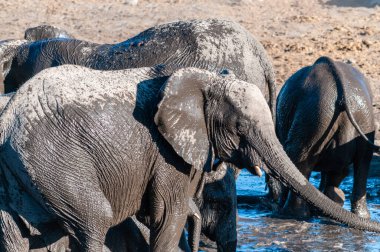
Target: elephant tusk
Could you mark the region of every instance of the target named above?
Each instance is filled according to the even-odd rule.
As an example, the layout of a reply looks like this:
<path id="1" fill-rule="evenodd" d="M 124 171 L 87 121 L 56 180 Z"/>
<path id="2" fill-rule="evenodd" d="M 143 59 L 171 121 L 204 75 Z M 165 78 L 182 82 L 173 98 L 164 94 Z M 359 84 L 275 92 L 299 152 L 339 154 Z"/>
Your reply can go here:
<path id="1" fill-rule="evenodd" d="M 261 177 L 262 176 L 262 172 L 259 166 L 255 165 L 254 167 L 254 171 L 257 176 Z"/>
<path id="2" fill-rule="evenodd" d="M 197 219 L 201 219 L 200 215 L 198 213 L 194 213 L 194 215 Z"/>

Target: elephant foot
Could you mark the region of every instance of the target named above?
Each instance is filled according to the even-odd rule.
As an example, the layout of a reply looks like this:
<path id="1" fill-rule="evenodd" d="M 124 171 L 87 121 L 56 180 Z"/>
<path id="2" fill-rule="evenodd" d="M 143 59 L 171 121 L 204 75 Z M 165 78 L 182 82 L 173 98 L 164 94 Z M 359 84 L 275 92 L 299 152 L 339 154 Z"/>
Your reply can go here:
<path id="1" fill-rule="evenodd" d="M 223 252 L 236 251 L 237 244 L 237 240 L 233 240 L 235 241 L 230 241 L 225 243 L 221 243 L 217 242 L 217 251 L 219 252 Z"/>
<path id="2" fill-rule="evenodd" d="M 281 207 L 283 206 L 287 196 L 287 188 L 284 187 L 281 182 L 272 177 L 270 177 L 267 173 L 266 175 L 266 185 L 268 189 L 268 193 L 266 196 L 268 199 L 269 200 Z"/>
<path id="3" fill-rule="evenodd" d="M 342 206 L 343 206 L 345 200 L 345 196 L 343 191 L 342 190 L 338 188 L 333 186 L 330 186 L 325 189 L 324 194 L 339 205 Z"/>
<path id="4" fill-rule="evenodd" d="M 291 202 L 287 201 L 284 207 L 281 209 L 280 214 L 283 215 L 288 216 L 293 218 L 304 219 L 310 218 L 311 214 L 310 210 L 306 202 L 298 198 L 296 199 L 298 200 Z"/>
<path id="5" fill-rule="evenodd" d="M 370 214 L 367 207 L 366 201 L 366 197 L 364 195 L 362 198 L 356 201 L 352 201 L 351 208 L 351 210 L 352 212 L 360 217 L 368 219 L 370 219 Z"/>

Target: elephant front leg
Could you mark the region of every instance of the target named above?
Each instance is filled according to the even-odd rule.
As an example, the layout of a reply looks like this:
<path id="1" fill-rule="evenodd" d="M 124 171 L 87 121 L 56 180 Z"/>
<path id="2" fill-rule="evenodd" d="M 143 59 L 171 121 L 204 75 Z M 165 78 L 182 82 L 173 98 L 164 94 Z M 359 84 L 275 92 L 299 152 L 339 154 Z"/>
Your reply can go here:
<path id="1" fill-rule="evenodd" d="M 151 194 L 150 207 L 151 224 L 150 229 L 151 233 L 150 238 L 150 250 L 153 251 L 166 251 L 164 252 L 178 251 L 178 245 L 186 222 L 188 211 L 188 199 L 186 190 L 187 186 L 186 182 L 183 186 L 178 186 L 178 182 L 170 181 L 165 181 L 165 185 L 162 185 L 163 181 L 161 180 L 159 185 L 153 183 L 152 187 L 154 188 Z"/>
<path id="2" fill-rule="evenodd" d="M 150 244 L 151 244 L 150 249 L 152 251 L 166 251 L 170 252 L 178 251 L 178 247 L 180 238 L 185 225 L 186 220 L 187 216 L 186 213 L 177 213 L 170 214 L 166 206 L 161 206 L 158 210 L 155 206 L 152 210 L 156 212 L 154 220 L 151 224 L 150 231 L 151 229 Z"/>
<path id="3" fill-rule="evenodd" d="M 21 222 L 19 218 L 16 214 L 12 214 L 6 211 L 2 210 L 0 212 L 0 251 L 8 252 L 7 251 L 11 252 L 15 251 L 20 252 L 25 251 L 25 252 L 29 251 L 29 240 L 23 237 L 20 227 Z"/>

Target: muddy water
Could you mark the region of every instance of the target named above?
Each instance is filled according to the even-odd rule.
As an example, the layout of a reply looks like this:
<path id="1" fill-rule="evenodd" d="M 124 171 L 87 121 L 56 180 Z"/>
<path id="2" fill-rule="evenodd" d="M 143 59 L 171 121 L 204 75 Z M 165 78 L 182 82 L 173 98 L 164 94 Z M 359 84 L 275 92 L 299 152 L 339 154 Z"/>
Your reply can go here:
<path id="1" fill-rule="evenodd" d="M 300 221 L 289 219 L 280 219 L 274 216 L 268 207 L 265 207 L 265 202 L 259 202 L 252 204 L 239 204 L 238 243 L 238 247 L 237 251 L 380 251 L 380 234 L 360 231 L 342 226 L 333 222 L 326 218 L 315 217 L 307 221 Z M 371 214 L 371 218 L 380 222 L 380 157 L 375 157 L 372 164 L 370 177 L 367 184 L 368 192 L 368 206 Z M 237 188 L 238 195 L 263 196 L 266 194 L 264 178 L 259 178 L 251 176 L 248 172 L 243 171 L 238 179 Z M 351 173 L 342 183 L 340 188 L 345 192 L 346 200 L 344 207 L 349 210 L 350 208 L 350 193 L 352 186 L 353 178 Z M 319 173 L 312 173 L 311 182 L 315 185 L 319 185 Z M 211 245 L 203 247 L 204 251 L 214 251 L 215 245 Z"/>

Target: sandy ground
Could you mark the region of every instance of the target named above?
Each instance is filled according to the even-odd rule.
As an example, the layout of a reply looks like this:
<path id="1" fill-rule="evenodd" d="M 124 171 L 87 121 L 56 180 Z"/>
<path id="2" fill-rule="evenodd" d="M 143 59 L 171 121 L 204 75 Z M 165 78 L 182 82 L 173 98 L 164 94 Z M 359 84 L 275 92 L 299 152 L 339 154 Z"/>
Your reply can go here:
<path id="1" fill-rule="evenodd" d="M 218 18 L 233 20 L 239 23 L 247 29 L 261 41 L 267 50 L 273 61 L 279 88 L 290 75 L 303 66 L 311 64 L 320 56 L 326 55 L 338 60 L 350 62 L 357 67 L 369 78 L 375 94 L 374 105 L 378 126 L 380 122 L 380 13 L 379 0 L 270 0 L 145 0 L 141 0 L 136 4 L 129 4 L 138 0 L 75 0 L 65 1 L 43 0 L 14 0 L 10 1 L 0 0 L 0 21 L 3 25 L 0 29 L 0 39 L 21 38 L 26 28 L 42 24 L 51 24 L 65 29 L 78 38 L 96 42 L 111 43 L 122 41 L 154 25 L 183 19 Z M 380 140 L 380 133 L 377 138 Z"/>

